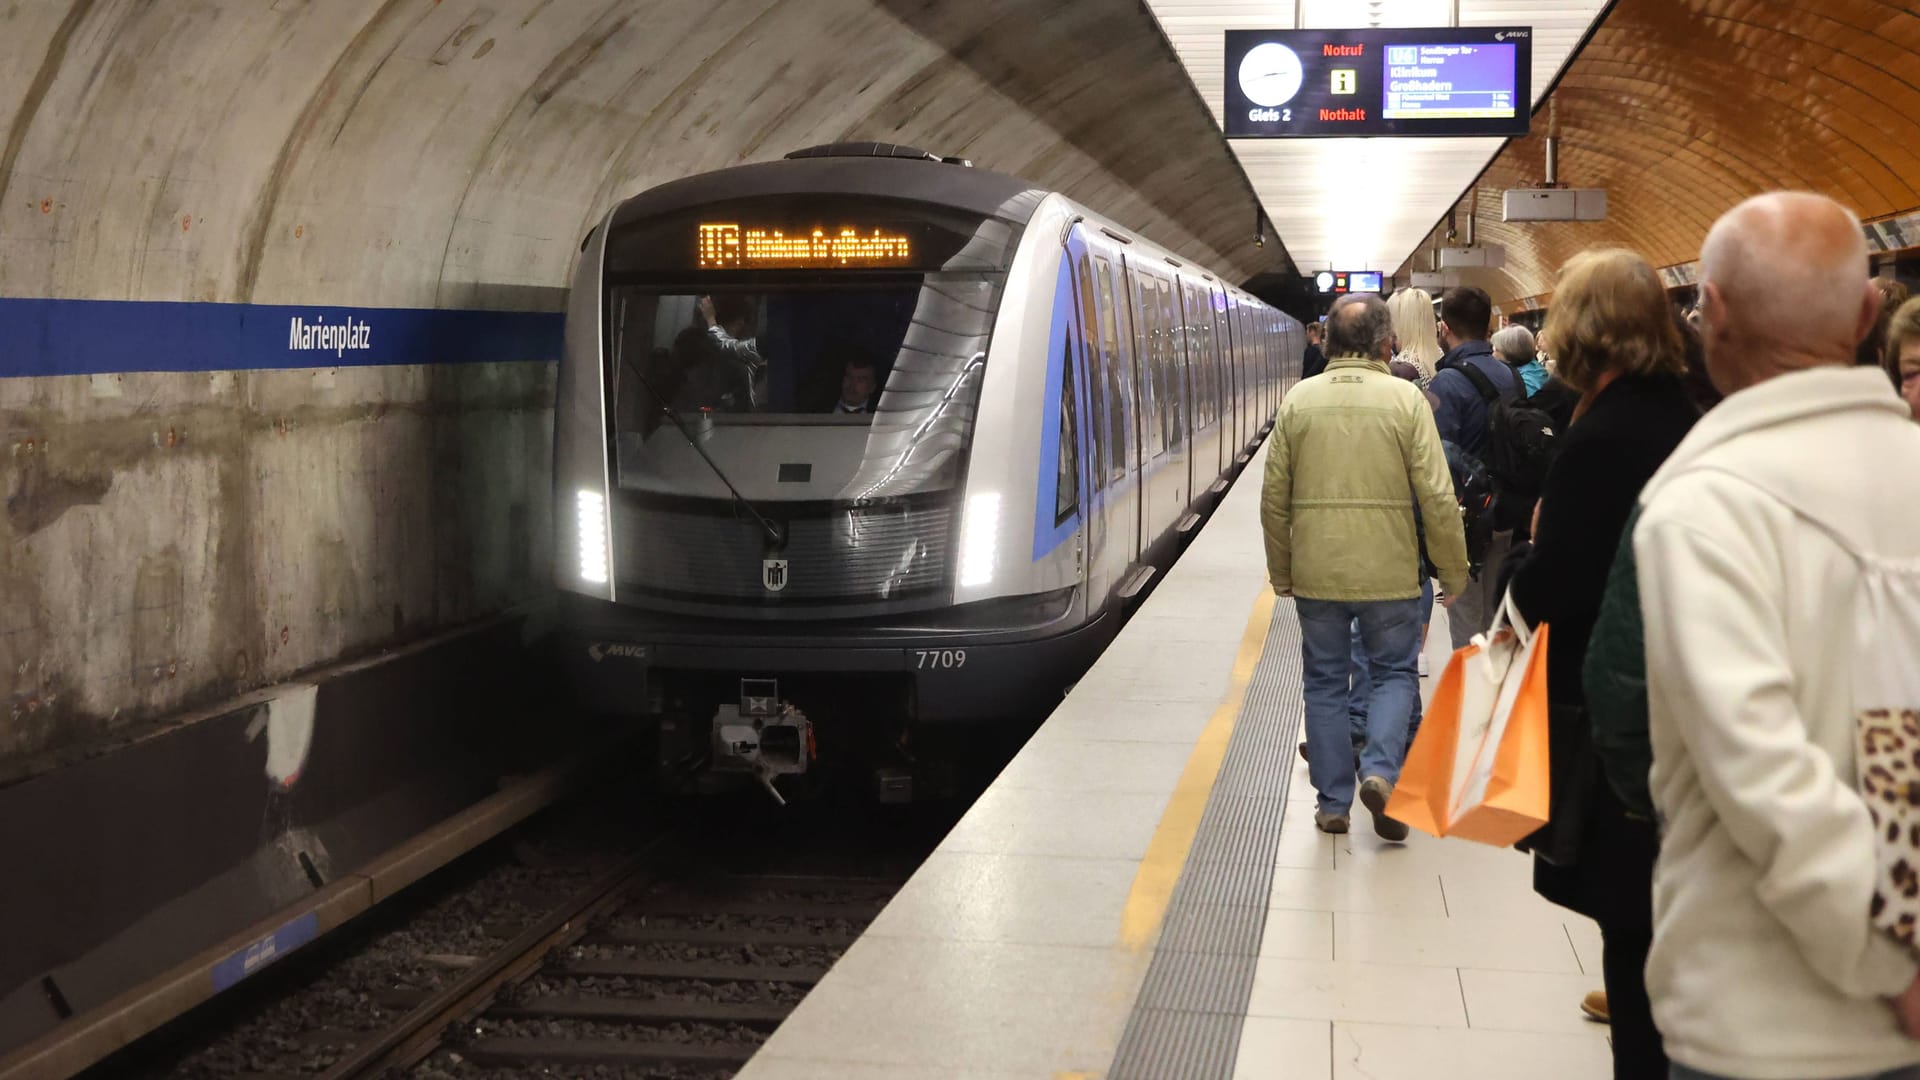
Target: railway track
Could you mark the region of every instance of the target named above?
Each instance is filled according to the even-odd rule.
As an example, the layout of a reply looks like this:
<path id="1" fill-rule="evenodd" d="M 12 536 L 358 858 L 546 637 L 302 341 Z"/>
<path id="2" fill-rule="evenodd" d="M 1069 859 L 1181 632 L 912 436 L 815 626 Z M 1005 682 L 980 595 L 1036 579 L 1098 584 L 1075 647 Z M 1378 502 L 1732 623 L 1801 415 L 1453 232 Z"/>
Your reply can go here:
<path id="1" fill-rule="evenodd" d="M 717 1080 L 734 1075 L 876 915 L 963 808 L 771 807 L 754 797 L 720 808 L 643 808 L 615 796 L 531 823 L 385 910 L 358 935 L 276 968 L 239 994 L 112 1058 L 89 1076 L 159 1080 L 339 1080 L 362 1077 L 473 1080 L 525 1076 L 592 1076 Z"/>
<path id="2" fill-rule="evenodd" d="M 399 1076 L 422 1062 L 431 1075 L 457 1075 L 474 1067 L 515 1073 L 590 1067 L 617 1075 L 729 1076 L 744 1064 L 904 882 L 896 879 L 693 872 L 685 851 L 654 850 L 613 871 L 540 921 L 519 931 L 504 948 L 324 1073 L 325 1080 Z"/>

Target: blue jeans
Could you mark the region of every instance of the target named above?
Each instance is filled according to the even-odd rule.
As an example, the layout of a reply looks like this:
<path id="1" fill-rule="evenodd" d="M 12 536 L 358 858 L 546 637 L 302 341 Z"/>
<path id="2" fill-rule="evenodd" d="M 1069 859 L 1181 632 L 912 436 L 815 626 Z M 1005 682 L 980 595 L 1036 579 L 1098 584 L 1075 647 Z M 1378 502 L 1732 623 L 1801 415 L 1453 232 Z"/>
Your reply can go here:
<path id="1" fill-rule="evenodd" d="M 1351 688 L 1353 626 L 1357 622 L 1371 682 L 1365 744 L 1361 752 L 1360 775 L 1396 781 L 1406 747 L 1408 721 L 1418 696 L 1417 655 L 1420 622 L 1419 599 L 1376 601 L 1324 601 L 1298 597 L 1295 604 L 1302 635 L 1303 673 L 1309 768 L 1321 812 L 1348 813 L 1357 783 L 1351 769 L 1352 740 L 1347 698 Z"/>
<path id="2" fill-rule="evenodd" d="M 1920 1080 L 1920 1064 L 1915 1067 L 1897 1068 L 1891 1072 L 1877 1072 L 1871 1076 L 1848 1076 L 1844 1079 L 1837 1076 L 1830 1076 L 1817 1080 Z M 1727 1076 L 1716 1076 L 1711 1072 L 1701 1072 L 1676 1062 L 1668 1074 L 1672 1080 L 1733 1080 Z"/>
<path id="3" fill-rule="evenodd" d="M 1367 740 L 1367 719 L 1372 689 L 1372 676 L 1357 621 L 1355 619 L 1351 642 L 1351 664 L 1348 703 L 1352 741 L 1356 749 L 1363 746 Z M 1435 590 L 1433 580 L 1423 577 L 1420 601 L 1420 632 L 1414 640 L 1413 651 L 1416 674 L 1421 645 L 1431 621 Z M 1423 706 L 1416 682 L 1405 743 L 1409 748 L 1423 718 Z"/>
<path id="4" fill-rule="evenodd" d="M 1363 640 L 1357 618 L 1352 624 L 1347 704 L 1352 740 L 1356 749 L 1366 743 L 1367 723 L 1371 697 L 1371 675 Z"/>

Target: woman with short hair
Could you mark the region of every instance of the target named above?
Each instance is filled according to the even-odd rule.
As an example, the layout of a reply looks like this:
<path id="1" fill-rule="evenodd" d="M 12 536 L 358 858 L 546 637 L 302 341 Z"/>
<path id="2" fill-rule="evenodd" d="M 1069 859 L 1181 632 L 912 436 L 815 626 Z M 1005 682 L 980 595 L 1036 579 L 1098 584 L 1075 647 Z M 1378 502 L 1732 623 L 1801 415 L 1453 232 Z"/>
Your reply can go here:
<path id="1" fill-rule="evenodd" d="M 1548 664 L 1552 807 L 1550 824 L 1521 845 L 1535 854 L 1535 890 L 1549 900 L 1595 919 L 1600 924 L 1616 1078 L 1666 1077 L 1669 1068 L 1652 1018 L 1642 973 L 1652 934 L 1651 884 L 1658 839 L 1652 821 L 1631 819 L 1603 779 L 1593 748 L 1581 671 L 1614 556 L 1643 486 L 1700 416 L 1683 386 L 1684 348 L 1659 277 L 1640 255 L 1625 249 L 1602 249 L 1578 254 L 1562 269 L 1547 320 L 1559 377 L 1582 395 L 1542 489 L 1531 544 L 1511 579 L 1511 597 L 1529 624 L 1549 624 Z"/>
<path id="2" fill-rule="evenodd" d="M 1539 358 L 1534 335 L 1526 326 L 1515 324 L 1502 329 L 1493 336 L 1491 343 L 1496 356 L 1515 370 L 1524 385 L 1524 396 L 1531 396 L 1544 386 L 1548 378 L 1548 372 Z"/>

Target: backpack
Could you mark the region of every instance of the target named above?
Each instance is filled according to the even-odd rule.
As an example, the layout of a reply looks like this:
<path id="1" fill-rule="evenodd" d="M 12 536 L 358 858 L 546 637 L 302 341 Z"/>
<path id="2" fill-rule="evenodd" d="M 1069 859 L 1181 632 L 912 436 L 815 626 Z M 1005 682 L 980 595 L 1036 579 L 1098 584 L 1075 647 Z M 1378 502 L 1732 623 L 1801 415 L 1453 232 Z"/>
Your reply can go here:
<path id="1" fill-rule="evenodd" d="M 1546 411 L 1519 393 L 1504 399 L 1488 377 L 1469 362 L 1462 362 L 1456 368 L 1475 386 L 1487 407 L 1488 429 L 1486 464 L 1501 495 L 1511 495 L 1516 506 L 1529 503 L 1539 496 L 1555 451 L 1554 421 Z M 1515 371 L 1516 392 L 1520 384 L 1520 375 Z"/>
<path id="2" fill-rule="evenodd" d="M 1495 491 L 1493 479 L 1482 464 L 1454 443 L 1443 439 L 1442 446 L 1461 511 L 1470 575 L 1477 580 L 1484 563 L 1495 527 L 1494 516 Z"/>

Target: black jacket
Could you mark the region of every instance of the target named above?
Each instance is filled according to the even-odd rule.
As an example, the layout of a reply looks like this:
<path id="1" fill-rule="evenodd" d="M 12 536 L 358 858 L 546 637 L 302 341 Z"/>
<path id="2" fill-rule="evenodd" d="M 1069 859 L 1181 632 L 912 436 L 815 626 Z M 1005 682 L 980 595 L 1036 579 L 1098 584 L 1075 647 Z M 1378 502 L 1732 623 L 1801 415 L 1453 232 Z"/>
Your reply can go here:
<path id="1" fill-rule="evenodd" d="M 1303 363 L 1302 379 L 1312 378 L 1324 372 L 1328 363 L 1328 358 L 1319 345 L 1309 342 L 1305 348 Z"/>
<path id="2" fill-rule="evenodd" d="M 1586 710 L 1582 667 L 1617 547 L 1643 487 L 1700 416 L 1680 380 L 1670 376 L 1626 376 L 1598 393 L 1587 413 L 1567 428 L 1541 494 L 1539 532 L 1513 573 L 1511 586 L 1515 604 L 1530 623 L 1546 622 L 1553 822 L 1524 845 L 1537 852 L 1534 888 L 1547 899 L 1600 920 L 1603 925 L 1650 925 L 1651 874 L 1657 843 L 1651 824 L 1630 820 L 1602 778 Z"/>
<path id="3" fill-rule="evenodd" d="M 1629 376 L 1617 379 L 1597 396 L 1588 412 L 1565 431 L 1541 493 L 1539 533 L 1511 579 L 1515 603 L 1529 623 L 1547 622 L 1551 626 L 1548 665 L 1549 698 L 1583 706 L 1582 667 L 1587 641 L 1598 612 L 1621 533 L 1643 487 L 1700 416 L 1677 377 Z"/>
<path id="4" fill-rule="evenodd" d="M 1567 433 L 1571 418 L 1579 400 L 1579 393 L 1557 376 L 1550 375 L 1547 381 L 1528 399 L 1530 403 L 1547 413 L 1553 421 L 1556 438 L 1563 436 Z"/>

